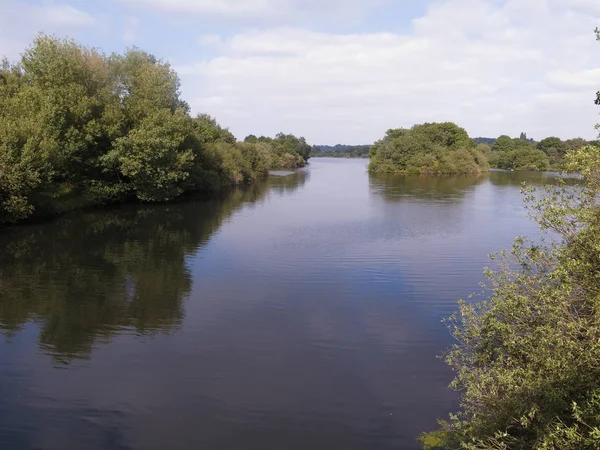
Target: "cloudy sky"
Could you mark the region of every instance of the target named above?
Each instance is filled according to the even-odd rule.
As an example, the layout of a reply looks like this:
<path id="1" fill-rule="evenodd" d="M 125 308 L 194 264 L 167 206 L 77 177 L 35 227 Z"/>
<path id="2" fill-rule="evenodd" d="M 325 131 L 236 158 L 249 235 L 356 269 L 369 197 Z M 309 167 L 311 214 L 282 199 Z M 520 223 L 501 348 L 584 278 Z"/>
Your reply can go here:
<path id="1" fill-rule="evenodd" d="M 283 131 L 305 136 L 312 144 L 369 143 L 381 137 L 387 128 L 404 127 L 427 121 L 454 121 L 467 129 L 472 136 L 518 135 L 522 131 L 537 139 L 550 135 L 595 138 L 600 109 L 593 104 L 595 93 L 600 87 L 600 46 L 592 32 L 600 23 L 600 0 L 0 0 L 0 53 L 15 61 L 39 31 L 73 37 L 86 44 L 112 53 L 136 45 L 170 62 L 182 78 L 182 94 L 195 112 L 209 112 L 241 139 L 249 133 L 271 135 Z"/>

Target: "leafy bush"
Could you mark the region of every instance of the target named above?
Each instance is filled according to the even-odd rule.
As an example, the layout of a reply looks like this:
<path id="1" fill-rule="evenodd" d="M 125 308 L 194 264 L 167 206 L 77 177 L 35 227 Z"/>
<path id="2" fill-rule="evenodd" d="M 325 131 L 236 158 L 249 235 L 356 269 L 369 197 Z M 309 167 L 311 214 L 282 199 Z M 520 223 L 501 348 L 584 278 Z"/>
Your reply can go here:
<path id="1" fill-rule="evenodd" d="M 568 169 L 582 174 L 585 183 L 579 188 L 555 186 L 540 194 L 528 189 L 526 200 L 533 215 L 544 229 L 561 238 L 558 244 L 543 246 L 518 239 L 510 252 L 498 254 L 499 270 L 487 272 L 492 289 L 490 298 L 477 304 L 461 302 L 460 311 L 449 319 L 449 325 L 457 342 L 445 356 L 457 375 L 451 386 L 461 392 L 461 411 L 441 423 L 441 429 L 423 436 L 424 449 L 533 449 L 596 450 L 600 444 L 600 276 L 600 149 L 590 146 L 571 152 L 567 158 Z"/>
<path id="2" fill-rule="evenodd" d="M 452 123 L 429 123 L 414 126 L 410 129 L 389 129 L 386 136 L 371 147 L 370 155 L 371 161 L 369 167 L 370 172 L 427 174 L 478 173 L 489 170 L 487 159 L 481 148 L 475 148 L 475 143 L 469 137 L 465 130 Z"/>
<path id="3" fill-rule="evenodd" d="M 534 170 L 543 171 L 548 170 L 550 165 L 548 157 L 543 151 L 534 149 L 530 146 L 515 150 L 502 152 L 498 152 L 495 161 L 495 166 L 502 169 L 523 170 Z"/>
<path id="4" fill-rule="evenodd" d="M 212 191 L 235 184 L 248 182 L 266 174 L 269 169 L 283 167 L 302 167 L 309 156 L 310 148 L 303 138 L 283 134 L 254 144 L 237 143 L 235 137 L 208 115 L 190 116 L 188 106 L 180 97 L 178 76 L 168 64 L 141 50 L 133 49 L 121 55 L 114 54 L 108 57 L 97 50 L 84 47 L 73 41 L 40 35 L 16 65 L 4 60 L 0 66 L 0 223 L 18 221 L 36 212 L 57 212 L 80 205 L 130 200 L 151 202 L 171 200 L 190 190 Z"/>

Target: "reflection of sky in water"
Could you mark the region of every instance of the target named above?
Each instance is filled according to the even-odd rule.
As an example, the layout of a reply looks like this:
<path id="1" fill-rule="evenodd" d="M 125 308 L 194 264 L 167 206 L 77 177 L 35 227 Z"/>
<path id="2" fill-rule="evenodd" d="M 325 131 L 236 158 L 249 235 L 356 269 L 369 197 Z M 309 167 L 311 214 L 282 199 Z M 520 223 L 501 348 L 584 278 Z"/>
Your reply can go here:
<path id="1" fill-rule="evenodd" d="M 125 324 L 126 314 L 112 326 L 112 334 L 95 340 L 88 359 L 76 359 L 58 369 L 38 343 L 40 326 L 31 322 L 0 343 L 0 438 L 13 448 L 144 449 L 184 448 L 237 449 L 414 449 L 416 436 L 452 408 L 456 396 L 446 388 L 451 373 L 436 357 L 451 341 L 441 319 L 456 309 L 456 300 L 478 290 L 488 253 L 509 245 L 517 234 L 537 235 L 535 225 L 525 218 L 518 184 L 497 172 L 476 180 L 368 176 L 364 160 L 313 160 L 306 177 L 295 174 L 277 176 L 267 182 L 268 189 L 246 204 L 239 200 L 230 207 L 207 208 L 186 204 L 169 206 L 168 212 L 138 224 L 146 232 L 131 231 L 131 239 L 114 241 L 111 258 L 117 268 L 147 284 L 145 292 L 170 286 L 154 272 L 167 262 L 160 255 L 185 259 L 192 290 L 182 292 L 183 316 L 164 323 L 154 319 L 161 332 L 148 333 Z M 148 314 L 147 309 L 173 306 L 145 304 L 143 298 L 130 315 Z M 164 219 L 179 214 L 179 221 L 165 231 Z M 85 253 L 80 262 L 97 265 Z"/>

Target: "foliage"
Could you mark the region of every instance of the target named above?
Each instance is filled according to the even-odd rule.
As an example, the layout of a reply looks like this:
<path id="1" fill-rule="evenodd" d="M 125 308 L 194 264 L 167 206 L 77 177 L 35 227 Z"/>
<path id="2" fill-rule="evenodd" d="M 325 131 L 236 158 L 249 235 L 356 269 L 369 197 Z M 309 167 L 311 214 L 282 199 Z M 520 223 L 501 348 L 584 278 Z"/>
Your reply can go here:
<path id="1" fill-rule="evenodd" d="M 261 147 L 236 142 L 235 137 L 208 115 L 190 116 L 188 105 L 181 99 L 179 78 L 168 64 L 138 49 L 108 56 L 97 50 L 84 47 L 73 41 L 40 35 L 23 54 L 20 62 L 12 64 L 5 60 L 0 65 L 0 222 L 14 222 L 40 212 L 51 214 L 82 205 L 131 200 L 151 202 L 172 200 L 186 192 L 197 190 L 214 191 L 226 186 L 253 181 L 274 167 L 301 167 L 309 157 L 310 147 L 303 138 L 281 134 Z"/>
<path id="2" fill-rule="evenodd" d="M 144 201 L 166 201 L 177 197 L 185 191 L 185 183 L 193 166 L 194 152 L 183 145 L 189 132 L 189 121 L 182 109 L 172 113 L 166 109 L 160 109 L 143 118 L 137 127 L 131 130 L 127 135 L 117 139 L 114 143 L 113 148 L 100 159 L 107 168 L 116 170 L 119 174 L 128 179 L 131 187 L 137 198 Z"/>
<path id="3" fill-rule="evenodd" d="M 506 135 L 500 135 L 496 140 L 492 146 L 492 150 L 496 152 L 505 152 L 512 151 L 516 149 L 516 144 L 514 140 Z"/>
<path id="4" fill-rule="evenodd" d="M 496 156 L 496 162 L 495 166 L 499 168 L 517 170 L 535 170 L 544 171 L 549 169 L 549 161 L 547 155 L 543 152 L 528 146 L 521 149 L 517 149 L 512 151 L 498 152 Z"/>
<path id="5" fill-rule="evenodd" d="M 358 146 L 336 144 L 335 146 L 322 145 L 318 146 L 313 146 L 311 154 L 314 157 L 333 157 L 356 158 L 368 158 L 371 146 L 369 145 L 356 145 Z"/>
<path id="6" fill-rule="evenodd" d="M 262 136 L 258 138 L 253 135 L 247 136 L 244 141 L 247 144 L 262 144 L 262 149 L 270 148 L 273 155 L 273 160 L 270 169 L 285 168 L 290 169 L 304 166 L 304 163 L 310 158 L 311 148 L 307 143 L 304 137 L 298 138 L 291 134 L 278 133 L 275 138 Z"/>
<path id="7" fill-rule="evenodd" d="M 490 166 L 494 167 L 512 170 L 531 170 L 544 171 L 550 169 L 563 169 L 565 156 L 568 151 L 575 150 L 590 144 L 581 138 L 572 139 L 564 141 L 557 137 L 550 137 L 543 139 L 537 143 L 527 137 L 525 133 L 521 133 L 521 137 L 513 139 L 506 135 L 502 135 L 496 139 L 492 147 L 492 151 L 489 155 Z"/>
<path id="8" fill-rule="evenodd" d="M 589 146 L 570 152 L 567 168 L 582 175 L 584 183 L 577 187 L 551 186 L 541 194 L 527 189 L 526 202 L 542 228 L 559 240 L 545 247 L 519 238 L 510 252 L 498 254 L 499 270 L 487 272 L 492 289 L 490 298 L 477 304 L 461 302 L 460 311 L 449 319 L 449 325 L 457 342 L 445 357 L 456 373 L 452 387 L 462 391 L 460 412 L 441 424 L 441 430 L 423 437 L 424 448 L 457 449 L 527 449 L 596 450 L 600 445 L 600 243 L 597 238 L 600 232 L 600 149 Z"/>
<path id="9" fill-rule="evenodd" d="M 487 159 L 483 153 L 475 147 L 475 143 L 469 137 L 466 131 L 453 123 L 428 123 L 421 125 L 416 125 L 410 129 L 390 129 L 382 140 L 376 142 L 371 148 L 369 170 L 373 172 L 394 173 L 437 174 L 444 173 L 478 173 L 489 170 Z"/>
<path id="10" fill-rule="evenodd" d="M 492 146 L 494 143 L 496 139 L 495 138 L 477 137 L 472 140 L 477 144 L 486 144 L 490 146 Z"/>

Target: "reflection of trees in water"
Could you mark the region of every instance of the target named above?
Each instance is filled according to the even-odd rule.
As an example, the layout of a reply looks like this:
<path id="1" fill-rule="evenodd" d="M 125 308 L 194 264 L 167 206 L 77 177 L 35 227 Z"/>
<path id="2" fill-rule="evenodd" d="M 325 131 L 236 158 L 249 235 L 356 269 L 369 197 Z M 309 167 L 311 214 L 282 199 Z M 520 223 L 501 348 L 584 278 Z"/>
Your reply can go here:
<path id="1" fill-rule="evenodd" d="M 173 330 L 180 325 L 184 316 L 183 301 L 191 292 L 193 280 L 186 264 L 186 257 L 195 254 L 228 217 L 245 203 L 259 201 L 272 187 L 269 181 L 232 192 L 224 198 L 210 201 L 189 201 L 167 205 L 128 206 L 107 210 L 99 210 L 74 214 L 43 225 L 22 227 L 6 231 L 0 238 L 0 333 L 14 336 L 29 319 L 39 323 L 41 330 L 39 339 L 41 348 L 52 355 L 56 361 L 67 363 L 74 358 L 87 357 L 96 342 L 106 341 L 125 329 L 145 335 Z M 275 188 L 285 190 L 298 188 L 304 181 L 304 177 L 290 176 L 278 181 Z"/>
<path id="2" fill-rule="evenodd" d="M 488 173 L 481 174 L 461 175 L 454 176 L 446 175 L 433 176 L 429 175 L 409 175 L 383 174 L 369 173 L 369 180 L 371 192 L 382 195 L 385 200 L 390 201 L 400 201 L 407 198 L 429 199 L 436 200 L 457 200 L 462 198 L 466 193 L 490 177 Z"/>
<path id="3" fill-rule="evenodd" d="M 491 183 L 497 186 L 520 186 L 524 183 L 530 184 L 541 185 L 554 184 L 558 178 L 562 179 L 565 184 L 570 186 L 580 184 L 578 177 L 574 175 L 567 175 L 563 176 L 559 173 L 551 172 L 521 171 L 515 171 L 495 170 L 491 172 L 489 179 Z"/>
<path id="4" fill-rule="evenodd" d="M 267 183 L 270 190 L 281 194 L 293 192 L 306 183 L 310 177 L 310 173 L 306 170 L 295 170 L 297 171 L 285 172 L 275 172 L 276 174 L 268 176 Z"/>
<path id="5" fill-rule="evenodd" d="M 476 186 L 487 180 L 497 186 L 513 186 L 519 189 L 523 183 L 535 185 L 544 185 L 556 183 L 557 178 L 561 178 L 566 185 L 577 185 L 581 183 L 576 176 L 562 176 L 558 173 L 527 171 L 509 171 L 496 170 L 480 175 L 439 176 L 417 175 L 369 174 L 371 191 L 382 195 L 387 201 L 397 201 L 409 197 L 438 200 L 445 200 L 460 199 L 469 191 Z"/>

